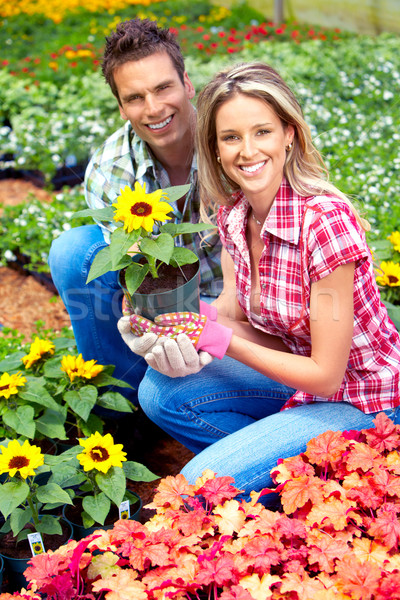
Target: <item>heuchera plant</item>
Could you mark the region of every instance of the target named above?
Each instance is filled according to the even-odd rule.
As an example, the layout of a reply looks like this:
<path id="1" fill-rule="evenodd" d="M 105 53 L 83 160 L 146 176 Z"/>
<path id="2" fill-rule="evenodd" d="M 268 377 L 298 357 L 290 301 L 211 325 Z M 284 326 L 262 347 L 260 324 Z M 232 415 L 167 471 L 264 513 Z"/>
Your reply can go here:
<path id="1" fill-rule="evenodd" d="M 360 431 L 335 432 L 328 431 L 310 441 L 304 454 L 281 460 L 272 472 L 283 510 L 271 511 L 258 502 L 263 493 L 251 493 L 251 501 L 239 500 L 231 477 L 217 477 L 209 470 L 193 485 L 189 485 L 182 474 L 161 480 L 150 507 L 157 512 L 145 525 L 134 521 L 118 521 L 112 530 L 98 531 L 79 542 L 71 541 L 56 551 L 36 556 L 25 572 L 31 590 L 15 597 L 44 597 L 48 600 L 109 599 L 161 600 L 174 599 L 267 600 L 386 600 L 399 598 L 400 580 L 400 556 L 398 548 L 400 536 L 400 428 L 381 412 L 374 421 L 376 427 Z M 11 597 L 3 594 L 0 600 Z"/>

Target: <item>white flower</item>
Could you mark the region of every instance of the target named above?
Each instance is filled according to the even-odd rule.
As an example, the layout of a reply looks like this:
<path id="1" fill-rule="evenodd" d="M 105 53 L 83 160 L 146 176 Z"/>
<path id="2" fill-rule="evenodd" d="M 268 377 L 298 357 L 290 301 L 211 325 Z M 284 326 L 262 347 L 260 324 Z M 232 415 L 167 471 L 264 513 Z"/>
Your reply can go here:
<path id="1" fill-rule="evenodd" d="M 4 258 L 8 261 L 13 261 L 17 260 L 16 256 L 14 254 L 11 250 L 6 250 L 4 253 Z"/>

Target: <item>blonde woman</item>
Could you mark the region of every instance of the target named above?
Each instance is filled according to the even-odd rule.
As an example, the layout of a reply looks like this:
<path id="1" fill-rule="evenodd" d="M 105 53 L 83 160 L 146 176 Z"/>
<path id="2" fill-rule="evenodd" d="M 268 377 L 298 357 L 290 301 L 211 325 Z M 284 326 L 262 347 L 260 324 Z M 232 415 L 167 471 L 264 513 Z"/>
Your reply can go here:
<path id="1" fill-rule="evenodd" d="M 192 483 L 206 468 L 235 478 L 236 485 L 247 493 L 271 485 L 269 472 L 279 458 L 304 452 L 308 440 L 326 430 L 361 429 L 371 427 L 377 412 L 384 411 L 397 422 L 397 408 L 400 402 L 400 338 L 381 301 L 375 281 L 371 254 L 364 237 L 367 225 L 347 198 L 328 181 L 323 161 L 314 146 L 297 99 L 278 73 L 264 63 L 242 64 L 217 74 L 199 95 L 197 107 L 197 148 L 202 201 L 209 211 L 210 202 L 219 205 L 217 220 L 223 247 L 224 291 L 203 316 L 178 314 L 161 317 L 156 325 L 132 316 L 137 335 L 157 336 L 158 341 L 146 358 L 150 366 L 139 390 L 139 400 L 147 416 L 197 454 L 182 471 Z"/>

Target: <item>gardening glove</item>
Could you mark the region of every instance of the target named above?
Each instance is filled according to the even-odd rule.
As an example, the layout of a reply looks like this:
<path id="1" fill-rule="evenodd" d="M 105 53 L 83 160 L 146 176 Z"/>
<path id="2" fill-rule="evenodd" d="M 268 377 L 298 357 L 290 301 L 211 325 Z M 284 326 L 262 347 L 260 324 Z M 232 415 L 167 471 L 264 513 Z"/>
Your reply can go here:
<path id="1" fill-rule="evenodd" d="M 212 355 L 205 351 L 197 351 L 189 337 L 184 334 L 180 334 L 175 338 L 161 337 L 150 353 L 145 356 L 145 360 L 152 368 L 161 373 L 172 378 L 183 377 L 197 373 L 214 359 Z"/>
<path id="2" fill-rule="evenodd" d="M 225 354 L 229 345 L 233 333 L 232 329 L 228 328 L 205 316 L 190 312 L 176 312 L 157 316 L 153 322 L 139 315 L 130 315 L 130 321 L 133 333 L 139 336 L 150 332 L 155 334 L 160 337 L 176 338 L 180 334 L 184 333 L 188 336 L 191 342 L 197 350 L 204 350 L 216 357 L 221 359 Z"/>
<path id="3" fill-rule="evenodd" d="M 132 332 L 129 316 L 124 316 L 119 319 L 117 325 L 120 333 L 124 341 L 133 353 L 143 357 L 150 352 L 159 339 L 155 333 L 146 333 L 140 336 L 134 335 Z"/>

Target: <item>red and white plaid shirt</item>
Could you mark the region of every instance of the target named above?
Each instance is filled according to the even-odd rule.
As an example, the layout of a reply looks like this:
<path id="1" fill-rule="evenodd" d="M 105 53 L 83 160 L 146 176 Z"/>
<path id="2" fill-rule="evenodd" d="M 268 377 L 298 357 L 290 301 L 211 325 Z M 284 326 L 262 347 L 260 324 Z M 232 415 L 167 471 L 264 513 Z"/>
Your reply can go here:
<path id="1" fill-rule="evenodd" d="M 338 266 L 355 261 L 354 294 L 354 331 L 349 360 L 341 387 L 335 395 L 329 398 L 320 398 L 298 390 L 286 404 L 284 408 L 317 401 L 349 402 L 364 412 L 369 413 L 391 408 L 400 404 L 400 338 L 381 300 L 375 280 L 371 254 L 365 240 L 365 236 L 349 206 L 340 199 L 329 196 L 302 197 L 296 194 L 284 178 L 261 232 L 265 246 L 259 264 L 260 288 L 260 313 L 262 324 L 252 316 L 250 301 L 251 295 L 250 257 L 246 239 L 246 227 L 250 205 L 241 191 L 234 195 L 234 206 L 220 207 L 218 215 L 218 224 L 223 244 L 233 259 L 235 267 L 237 296 L 240 306 L 253 326 L 281 338 L 294 354 L 311 356 L 310 315 L 310 298 L 311 284 L 333 272 Z"/>

